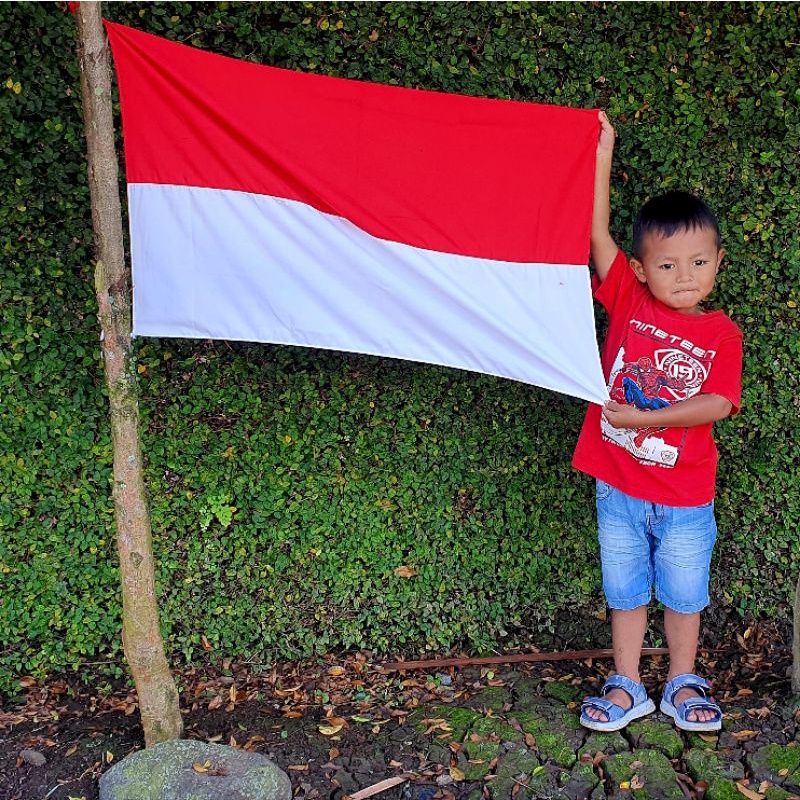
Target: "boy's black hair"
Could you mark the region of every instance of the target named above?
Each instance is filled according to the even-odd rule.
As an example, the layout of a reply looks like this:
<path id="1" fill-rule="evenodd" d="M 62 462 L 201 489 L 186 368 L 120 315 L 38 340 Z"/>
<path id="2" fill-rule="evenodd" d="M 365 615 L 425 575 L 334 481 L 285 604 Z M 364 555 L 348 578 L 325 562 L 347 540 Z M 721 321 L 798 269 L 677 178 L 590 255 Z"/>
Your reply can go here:
<path id="1" fill-rule="evenodd" d="M 710 207 L 701 199 L 687 192 L 679 191 L 671 191 L 647 201 L 634 221 L 633 236 L 633 257 L 640 260 L 643 240 L 648 234 L 655 233 L 663 237 L 669 237 L 676 233 L 694 229 L 708 228 L 715 233 L 717 250 L 721 245 L 721 235 L 716 217 Z"/>

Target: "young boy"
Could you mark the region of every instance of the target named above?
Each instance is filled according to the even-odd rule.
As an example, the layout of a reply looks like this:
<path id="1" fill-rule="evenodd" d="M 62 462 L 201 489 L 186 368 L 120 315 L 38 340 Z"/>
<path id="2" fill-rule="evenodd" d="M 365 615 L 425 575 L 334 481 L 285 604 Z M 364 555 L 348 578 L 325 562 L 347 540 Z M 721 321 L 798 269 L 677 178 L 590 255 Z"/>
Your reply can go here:
<path id="1" fill-rule="evenodd" d="M 606 682 L 599 697 L 586 698 L 581 709 L 581 724 L 593 730 L 614 731 L 655 710 L 638 675 L 652 585 L 657 599 L 665 605 L 664 624 L 670 659 L 669 674 L 660 707 L 683 730 L 712 731 L 721 728 L 722 712 L 709 693 L 710 684 L 693 673 L 700 628 L 700 612 L 708 603 L 708 573 L 716 532 L 713 506 L 717 452 L 712 437 L 712 423 L 739 411 L 741 388 L 742 334 L 722 311 L 703 311 L 699 305 L 711 292 L 724 255 L 716 219 L 706 203 L 684 192 L 671 192 L 646 203 L 634 225 L 633 255 L 629 262 L 610 235 L 610 180 L 615 131 L 601 111 L 590 256 L 595 270 L 595 295 L 608 312 L 610 322 L 602 359 L 611 399 L 603 406 L 589 406 L 572 465 L 597 479 L 597 510 L 604 592 L 612 612 L 612 639 L 616 673 Z"/>

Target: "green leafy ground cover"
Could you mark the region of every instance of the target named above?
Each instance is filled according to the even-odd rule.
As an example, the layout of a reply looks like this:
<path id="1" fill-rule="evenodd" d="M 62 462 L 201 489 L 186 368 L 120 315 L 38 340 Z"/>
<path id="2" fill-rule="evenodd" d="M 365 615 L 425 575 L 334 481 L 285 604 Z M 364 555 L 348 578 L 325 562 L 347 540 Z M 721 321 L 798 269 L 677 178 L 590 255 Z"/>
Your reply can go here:
<path id="1" fill-rule="evenodd" d="M 461 646 L 479 650 L 529 641 L 564 612 L 586 617 L 601 609 L 591 482 L 568 467 L 584 404 L 520 384 L 435 367 L 314 350 L 147 339 L 137 344 L 161 606 L 169 650 L 176 658 L 197 659 L 204 635 L 215 651 L 256 662 L 348 647 L 419 653 Z M 744 411 L 718 427 L 720 536 L 713 581 L 714 603 L 727 609 L 785 617 L 799 565 L 800 480 L 797 467 L 800 250 L 797 176 L 800 172 L 800 7 L 794 4 L 232 3 L 111 3 L 109 18 L 205 49 L 288 68 L 435 90 L 608 109 L 620 133 L 613 196 L 617 237 L 628 243 L 631 218 L 644 198 L 679 186 L 702 193 L 718 211 L 729 256 L 712 301 L 735 318 L 746 334 Z M 72 19 L 57 4 L 17 3 L 0 5 L 0 688 L 10 686 L 14 676 L 119 659 L 120 611 L 110 484 L 111 453 L 92 287 L 91 229 Z"/>

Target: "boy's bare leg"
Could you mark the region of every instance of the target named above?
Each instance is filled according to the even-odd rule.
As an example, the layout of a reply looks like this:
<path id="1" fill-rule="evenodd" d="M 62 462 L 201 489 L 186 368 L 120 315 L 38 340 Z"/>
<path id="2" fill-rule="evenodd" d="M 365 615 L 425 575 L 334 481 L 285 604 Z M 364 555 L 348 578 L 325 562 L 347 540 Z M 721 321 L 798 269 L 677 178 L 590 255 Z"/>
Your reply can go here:
<path id="1" fill-rule="evenodd" d="M 669 680 L 681 674 L 693 673 L 695 668 L 695 662 L 700 630 L 700 613 L 683 614 L 665 607 L 664 620 L 664 626 L 670 658 Z M 690 712 L 687 716 L 688 721 L 709 721 L 715 716 L 712 712 L 702 710 Z M 676 707 L 691 697 L 697 697 L 698 693 L 691 689 L 682 689 L 676 694 L 673 703 Z"/>
<path id="2" fill-rule="evenodd" d="M 639 668 L 642 647 L 647 625 L 647 604 L 631 610 L 612 609 L 612 643 L 616 672 L 640 683 Z M 614 689 L 604 696 L 609 700 L 627 710 L 632 704 L 630 696 L 622 690 Z M 588 708 L 586 714 L 593 719 L 603 721 L 607 720 L 607 715 L 598 709 Z"/>

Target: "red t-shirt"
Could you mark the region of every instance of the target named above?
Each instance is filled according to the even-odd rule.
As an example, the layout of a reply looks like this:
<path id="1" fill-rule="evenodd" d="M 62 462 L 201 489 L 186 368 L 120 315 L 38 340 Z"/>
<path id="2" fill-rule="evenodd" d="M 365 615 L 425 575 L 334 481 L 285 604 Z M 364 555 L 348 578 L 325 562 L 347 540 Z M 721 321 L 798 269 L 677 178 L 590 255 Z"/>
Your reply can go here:
<path id="1" fill-rule="evenodd" d="M 652 410 L 684 400 L 699 393 L 717 393 L 731 402 L 735 414 L 741 401 L 742 332 L 721 310 L 694 315 L 677 312 L 656 299 L 645 285 L 638 280 L 621 250 L 594 295 L 609 313 L 609 329 L 601 357 L 611 399 Z M 572 462 L 574 467 L 607 483 L 629 495 L 655 503 L 674 506 L 698 506 L 714 499 L 717 452 L 712 436 L 712 423 L 689 427 L 614 429 L 602 416 L 600 405 L 589 406 Z"/>

